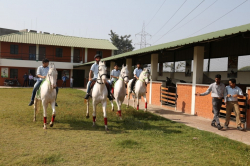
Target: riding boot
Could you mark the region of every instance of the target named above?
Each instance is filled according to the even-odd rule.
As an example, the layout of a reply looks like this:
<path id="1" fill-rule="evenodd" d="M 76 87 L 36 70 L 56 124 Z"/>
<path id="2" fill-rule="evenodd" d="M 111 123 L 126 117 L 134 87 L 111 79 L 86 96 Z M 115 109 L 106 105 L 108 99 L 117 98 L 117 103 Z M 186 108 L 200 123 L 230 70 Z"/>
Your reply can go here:
<path id="1" fill-rule="evenodd" d="M 110 84 L 108 83 L 104 84 L 106 85 L 108 92 L 108 97 L 110 101 L 115 99 L 112 94 L 111 91 Z"/>
<path id="2" fill-rule="evenodd" d="M 87 100 L 91 95 L 90 94 L 92 87 L 91 89 L 91 85 L 92 81 L 89 81 L 87 87 L 87 94 L 86 94 L 84 99 L 86 99 Z"/>

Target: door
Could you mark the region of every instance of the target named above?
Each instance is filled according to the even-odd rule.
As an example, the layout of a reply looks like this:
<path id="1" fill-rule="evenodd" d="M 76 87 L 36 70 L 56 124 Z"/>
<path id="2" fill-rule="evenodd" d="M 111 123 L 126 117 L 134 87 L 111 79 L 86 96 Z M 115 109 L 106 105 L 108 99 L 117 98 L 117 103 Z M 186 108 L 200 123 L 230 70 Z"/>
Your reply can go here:
<path id="1" fill-rule="evenodd" d="M 74 78 L 73 86 L 76 87 L 84 87 L 85 72 L 85 70 L 73 70 L 73 80 Z"/>
<path id="2" fill-rule="evenodd" d="M 74 53 L 73 62 L 75 63 L 79 63 L 80 61 L 80 49 L 74 49 Z"/>
<path id="3" fill-rule="evenodd" d="M 46 58 L 46 48 L 44 47 L 39 47 L 39 61 L 41 61 Z"/>
<path id="4" fill-rule="evenodd" d="M 29 46 L 29 60 L 36 60 L 36 46 Z"/>
<path id="5" fill-rule="evenodd" d="M 30 74 L 31 73 L 34 78 L 36 74 L 36 70 L 32 69 L 30 69 L 28 74 Z"/>

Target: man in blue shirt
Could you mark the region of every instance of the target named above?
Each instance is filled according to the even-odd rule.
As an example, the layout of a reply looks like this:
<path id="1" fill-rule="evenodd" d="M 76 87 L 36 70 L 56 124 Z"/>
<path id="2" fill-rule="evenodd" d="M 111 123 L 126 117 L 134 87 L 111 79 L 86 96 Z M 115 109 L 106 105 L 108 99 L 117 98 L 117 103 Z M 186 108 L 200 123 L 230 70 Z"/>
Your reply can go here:
<path id="1" fill-rule="evenodd" d="M 63 77 L 62 78 L 63 82 L 62 85 L 62 89 L 65 85 L 66 88 L 66 81 L 68 78 L 65 73 Z"/>
<path id="2" fill-rule="evenodd" d="M 112 87 L 113 82 L 118 80 L 120 75 L 120 70 L 118 70 L 118 66 L 116 63 L 113 70 L 112 69 L 110 76 L 111 74 L 111 82 L 110 83 Z"/>
<path id="3" fill-rule="evenodd" d="M 49 60 L 47 59 L 45 59 L 41 62 L 43 63 L 41 67 L 40 65 L 37 69 L 37 76 L 38 78 L 36 84 L 34 86 L 32 94 L 31 100 L 29 104 L 29 106 L 32 106 L 34 103 L 35 96 L 38 89 L 39 89 L 42 82 L 46 77 L 49 70 Z M 58 87 L 56 87 L 56 91 L 58 95 Z M 56 102 L 55 106 L 58 106 Z"/>
<path id="4" fill-rule="evenodd" d="M 29 77 L 26 72 L 24 76 L 23 77 L 24 79 L 23 88 L 26 84 L 26 88 L 28 84 L 28 79 Z"/>
<path id="5" fill-rule="evenodd" d="M 234 110 L 236 117 L 236 121 L 237 129 L 241 131 L 242 131 L 245 129 L 241 127 L 240 112 L 239 106 L 238 103 L 238 97 L 242 98 L 243 96 L 242 90 L 237 86 L 236 85 L 236 80 L 234 79 L 230 79 L 229 82 L 229 86 L 226 86 L 226 89 L 224 94 L 224 98 L 226 109 L 226 119 L 224 127 L 227 129 L 230 121 L 230 118 L 232 110 Z"/>
<path id="6" fill-rule="evenodd" d="M 102 55 L 96 54 L 94 58 L 96 62 L 92 65 L 89 73 L 89 81 L 87 85 L 87 93 L 85 97 L 85 99 L 88 99 L 90 96 L 91 86 L 92 82 L 97 80 L 98 77 L 99 63 L 102 57 L 100 56 Z M 108 92 L 108 96 L 109 100 L 113 100 L 114 98 L 111 94 L 111 89 L 109 84 L 106 84 L 106 85 Z M 94 76 L 92 79 L 92 74 L 94 74 Z"/>
<path id="7" fill-rule="evenodd" d="M 134 73 L 134 77 L 133 80 L 131 84 L 130 93 L 132 93 L 136 80 L 138 80 L 140 75 L 142 71 L 142 69 L 140 67 L 140 63 L 137 63 L 137 67 L 138 68 L 134 69 L 133 75 Z"/>

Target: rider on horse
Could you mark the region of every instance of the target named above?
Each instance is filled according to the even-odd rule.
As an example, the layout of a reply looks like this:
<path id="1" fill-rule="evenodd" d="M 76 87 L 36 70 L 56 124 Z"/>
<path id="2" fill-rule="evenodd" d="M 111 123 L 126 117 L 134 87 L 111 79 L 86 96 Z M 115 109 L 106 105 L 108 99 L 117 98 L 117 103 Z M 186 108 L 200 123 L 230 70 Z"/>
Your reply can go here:
<path id="1" fill-rule="evenodd" d="M 140 69 L 140 64 L 138 61 L 137 66 L 137 68 L 133 70 L 135 71 L 133 72 L 134 76 L 133 80 L 131 84 L 130 93 L 132 93 L 136 80 L 138 80 L 140 75 L 142 71 L 141 67 Z"/>
<path id="2" fill-rule="evenodd" d="M 102 55 L 96 54 L 95 57 L 94 56 L 96 62 L 92 65 L 89 73 L 89 81 L 87 85 L 87 93 L 85 97 L 85 99 L 88 99 L 90 96 L 91 86 L 92 82 L 97 80 L 98 74 L 99 63 L 102 57 L 100 56 Z M 108 92 L 108 96 L 109 100 L 113 100 L 114 99 L 112 95 L 111 94 L 111 89 L 109 84 L 106 84 L 106 85 Z M 91 79 L 92 75 L 92 72 L 94 75 L 93 79 L 92 77 Z"/>
<path id="3" fill-rule="evenodd" d="M 114 81 L 115 83 L 119 78 L 120 74 L 120 70 L 118 70 L 118 65 L 116 64 L 115 63 L 114 68 L 111 72 L 110 77 L 112 78 L 110 82 L 111 87 L 112 86 Z"/>
<path id="4" fill-rule="evenodd" d="M 36 84 L 34 86 L 32 94 L 31 100 L 29 104 L 29 106 L 32 106 L 34 104 L 34 100 L 36 95 L 37 90 L 39 89 L 41 84 L 46 77 L 49 70 L 49 60 L 47 59 L 43 59 L 42 63 L 43 63 L 42 65 L 37 68 L 37 76 L 38 78 Z M 58 95 L 58 87 L 56 87 L 56 92 Z M 58 106 L 56 102 L 55 105 L 56 106 Z"/>

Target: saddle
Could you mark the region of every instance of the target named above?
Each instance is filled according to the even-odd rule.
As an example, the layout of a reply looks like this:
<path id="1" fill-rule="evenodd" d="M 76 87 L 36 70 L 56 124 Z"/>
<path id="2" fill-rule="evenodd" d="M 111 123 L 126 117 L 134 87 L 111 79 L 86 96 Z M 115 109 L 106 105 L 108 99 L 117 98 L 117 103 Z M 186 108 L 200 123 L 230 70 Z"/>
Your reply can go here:
<path id="1" fill-rule="evenodd" d="M 92 81 L 91 85 L 90 86 L 91 91 L 92 90 L 96 82 L 97 81 Z M 107 86 L 105 87 L 110 88 L 110 84 L 108 82 L 104 84 Z"/>

